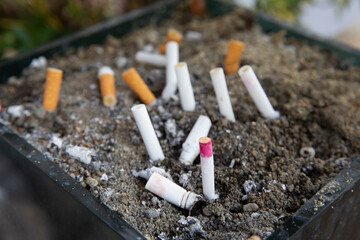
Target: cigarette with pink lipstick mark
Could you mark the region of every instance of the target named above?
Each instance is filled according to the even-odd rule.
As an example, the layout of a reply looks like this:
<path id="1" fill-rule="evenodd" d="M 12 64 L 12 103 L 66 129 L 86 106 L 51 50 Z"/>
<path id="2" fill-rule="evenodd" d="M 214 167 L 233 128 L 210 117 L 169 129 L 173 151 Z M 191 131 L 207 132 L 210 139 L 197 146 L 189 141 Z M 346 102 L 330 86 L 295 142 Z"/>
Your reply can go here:
<path id="1" fill-rule="evenodd" d="M 206 199 L 211 200 L 218 198 L 218 197 L 215 193 L 215 189 L 214 168 L 213 151 L 211 138 L 207 137 L 203 137 L 199 139 L 200 151 L 201 167 L 202 173 L 202 177 L 203 193 Z"/>
<path id="2" fill-rule="evenodd" d="M 189 210 L 197 201 L 201 199 L 200 195 L 198 195 L 192 192 L 188 191 L 156 172 L 154 172 L 149 179 L 145 187 L 149 191 L 171 203 L 181 208 Z"/>

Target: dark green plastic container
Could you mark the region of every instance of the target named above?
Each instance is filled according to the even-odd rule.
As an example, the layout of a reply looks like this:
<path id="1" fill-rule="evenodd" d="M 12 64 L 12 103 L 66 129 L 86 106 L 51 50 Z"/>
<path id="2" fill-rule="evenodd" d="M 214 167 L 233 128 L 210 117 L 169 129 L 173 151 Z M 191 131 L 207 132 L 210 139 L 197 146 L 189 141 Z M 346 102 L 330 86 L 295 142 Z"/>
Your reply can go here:
<path id="1" fill-rule="evenodd" d="M 56 165 L 45 158 L 43 154 L 38 151 L 7 127 L 0 123 L 0 170 L 0 175 L 5 175 L 0 181 L 0 214 L 3 207 L 9 210 L 7 212 L 10 217 L 7 221 L 18 223 L 20 228 L 25 228 L 19 222 L 23 217 L 15 215 L 19 213 L 15 203 L 19 199 L 24 199 L 34 207 L 46 213 L 49 226 L 47 239 L 145 239 L 141 235 L 122 219 L 120 215 L 111 211 Z M 360 233 L 359 223 L 360 219 L 360 158 L 348 168 L 344 170 L 327 185 L 323 188 L 271 235 L 268 239 L 357 239 Z M 7 79 L 11 76 L 20 75 L 23 69 L 29 65 L 32 59 L 41 56 L 50 57 L 55 54 L 62 54 L 71 48 L 103 43 L 108 35 L 119 37 L 136 29 L 151 24 L 158 24 L 170 17 L 180 0 L 163 1 L 89 28 L 69 36 L 50 43 L 6 61 L 0 61 L 0 83 L 6 84 Z M 257 22 L 264 30 L 276 32 L 282 29 L 286 29 L 289 36 L 305 40 L 312 44 L 316 44 L 330 51 L 334 52 L 349 63 L 360 66 L 360 51 L 351 48 L 337 42 L 321 39 L 304 31 L 274 19 L 262 13 L 255 13 Z M 223 15 L 230 12 L 235 6 L 225 2 L 213 0 L 207 0 L 208 12 L 213 16 Z M 2 220 L 7 215 L 1 214 L 0 219 L 0 239 L 6 239 L 6 231 L 10 228 Z M 33 232 L 34 236 L 13 237 L 7 239 L 41 239 L 41 231 L 31 231 L 31 225 L 27 232 Z M 2 201 L 1 194 L 2 189 L 8 191 L 14 200 L 6 202 Z M 328 199 L 319 206 L 319 202 L 324 196 Z M 334 183 L 337 187 L 337 191 L 332 191 Z M 38 226 L 34 224 L 34 230 Z"/>

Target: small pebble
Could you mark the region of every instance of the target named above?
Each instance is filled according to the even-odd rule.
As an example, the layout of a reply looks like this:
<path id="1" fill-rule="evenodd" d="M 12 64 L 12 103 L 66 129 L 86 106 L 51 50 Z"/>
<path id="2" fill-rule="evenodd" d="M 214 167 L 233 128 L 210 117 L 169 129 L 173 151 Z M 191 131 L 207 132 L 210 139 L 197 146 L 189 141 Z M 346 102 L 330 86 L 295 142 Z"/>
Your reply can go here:
<path id="1" fill-rule="evenodd" d="M 252 235 L 251 237 L 246 240 L 261 240 L 261 238 L 257 235 Z"/>
<path id="2" fill-rule="evenodd" d="M 87 177 L 86 180 L 86 184 L 90 186 L 90 187 L 94 187 L 98 186 L 98 181 L 95 179 L 91 177 Z"/>
<path id="3" fill-rule="evenodd" d="M 254 212 L 258 210 L 259 208 L 257 204 L 255 203 L 249 203 L 243 206 L 244 213 L 245 212 Z"/>
<path id="4" fill-rule="evenodd" d="M 108 177 L 106 173 L 102 174 L 102 175 L 100 179 L 100 181 L 105 181 L 103 182 L 108 181 Z"/>
<path id="5" fill-rule="evenodd" d="M 145 211 L 144 214 L 147 218 L 158 218 L 160 215 L 160 211 L 153 209 L 149 209 Z"/>

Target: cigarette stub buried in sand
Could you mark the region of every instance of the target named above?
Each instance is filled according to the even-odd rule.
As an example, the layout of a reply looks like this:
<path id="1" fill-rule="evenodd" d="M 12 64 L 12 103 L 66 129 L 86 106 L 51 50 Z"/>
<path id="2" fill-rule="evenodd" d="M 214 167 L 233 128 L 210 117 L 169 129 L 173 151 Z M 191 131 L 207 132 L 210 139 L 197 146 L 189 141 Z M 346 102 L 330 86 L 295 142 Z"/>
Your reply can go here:
<path id="1" fill-rule="evenodd" d="M 271 119 L 275 119 L 279 117 L 280 115 L 278 111 L 275 111 L 271 104 L 253 70 L 250 65 L 246 65 L 242 67 L 241 67 L 238 72 L 245 85 L 257 107 L 261 114 L 265 117 Z"/>
<path id="2" fill-rule="evenodd" d="M 199 139 L 200 151 L 201 166 L 202 174 L 202 178 L 203 192 L 206 199 L 211 200 L 218 198 L 218 197 L 215 193 L 215 187 L 214 166 L 213 153 L 212 142 L 211 138 L 207 137 L 203 137 Z"/>
<path id="3" fill-rule="evenodd" d="M 222 68 L 215 68 L 210 71 L 210 74 L 212 82 L 216 96 L 219 107 L 220 113 L 229 120 L 233 122 L 235 122 L 235 117 L 230 99 L 228 90 L 225 77 L 224 72 Z"/>
<path id="4" fill-rule="evenodd" d="M 57 107 L 60 93 L 63 71 L 59 69 L 53 68 L 48 68 L 47 70 L 45 87 L 43 101 L 42 106 L 48 111 L 55 111 Z"/>
<path id="5" fill-rule="evenodd" d="M 166 57 L 163 55 L 154 53 L 150 53 L 145 51 L 138 51 L 135 56 L 135 60 L 138 62 L 147 64 L 161 67 L 165 67 L 166 65 Z"/>
<path id="6" fill-rule="evenodd" d="M 186 165 L 192 165 L 195 159 L 199 154 L 200 152 L 199 146 L 199 142 L 198 142 L 200 138 L 208 135 L 211 125 L 211 120 L 206 116 L 200 115 L 185 141 L 182 146 L 182 151 L 180 157 L 180 162 Z"/>
<path id="7" fill-rule="evenodd" d="M 149 105 L 155 102 L 156 98 L 147 86 L 143 80 L 134 68 L 131 68 L 124 72 L 122 76 L 129 86 L 139 97 L 144 104 Z"/>
<path id="8" fill-rule="evenodd" d="M 105 106 L 109 107 L 114 106 L 116 105 L 115 86 L 114 72 L 111 68 L 107 66 L 104 66 L 99 69 L 98 74 L 98 78 L 100 83 L 100 87 L 103 103 Z"/>
<path id="9" fill-rule="evenodd" d="M 179 47 L 177 42 L 171 41 L 166 44 L 166 50 L 167 48 L 166 55 L 166 84 L 164 89 L 162 93 L 162 98 L 166 100 L 170 99 L 175 93 L 177 89 L 177 79 L 175 71 L 175 65 L 178 63 L 179 59 Z"/>
<path id="10" fill-rule="evenodd" d="M 134 116 L 137 125 L 148 153 L 149 156 L 152 161 L 159 161 L 164 159 L 165 158 L 161 147 L 155 132 L 148 113 L 145 105 L 144 104 L 140 104 L 132 107 L 131 110 Z"/>
<path id="11" fill-rule="evenodd" d="M 200 198 L 200 196 L 192 192 L 186 190 L 168 179 L 156 172 L 154 172 L 149 179 L 145 187 L 149 191 L 153 193 L 178 207 L 189 210 Z"/>
<path id="12" fill-rule="evenodd" d="M 175 70 L 177 78 L 178 85 L 181 105 L 184 111 L 194 111 L 195 109 L 195 100 L 193 91 L 191 83 L 190 76 L 187 65 L 184 61 L 179 63 L 175 65 Z"/>
<path id="13" fill-rule="evenodd" d="M 231 40 L 228 44 L 228 49 L 227 54 L 225 60 L 225 69 L 226 75 L 235 74 L 236 74 L 238 70 L 240 65 L 240 61 L 245 45 L 244 43 L 239 41 Z"/>

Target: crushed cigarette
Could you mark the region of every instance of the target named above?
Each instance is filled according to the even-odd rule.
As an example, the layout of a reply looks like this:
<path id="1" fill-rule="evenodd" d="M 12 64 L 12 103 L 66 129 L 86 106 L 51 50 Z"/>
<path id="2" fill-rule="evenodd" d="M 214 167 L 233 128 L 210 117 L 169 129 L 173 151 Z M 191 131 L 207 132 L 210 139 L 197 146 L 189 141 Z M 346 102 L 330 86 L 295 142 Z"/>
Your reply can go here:
<path id="1" fill-rule="evenodd" d="M 180 62 L 175 65 L 175 69 L 178 85 L 181 104 L 184 111 L 194 111 L 195 109 L 195 100 L 193 91 L 191 83 L 189 71 L 186 63 L 184 62 Z"/>
<path id="2" fill-rule="evenodd" d="M 175 95 L 177 88 L 177 79 L 175 69 L 175 65 L 178 63 L 179 59 L 179 47 L 178 43 L 174 41 L 169 41 L 171 42 L 167 42 L 166 47 L 167 50 L 166 55 L 166 84 L 164 89 L 162 93 L 162 98 L 166 100 L 168 100 L 173 96 Z"/>
<path id="3" fill-rule="evenodd" d="M 59 98 L 62 79 L 63 74 L 62 70 L 54 68 L 48 68 L 47 71 L 45 87 L 44 93 L 43 102 L 42 104 L 45 110 L 50 111 L 55 111 L 57 107 Z"/>
<path id="4" fill-rule="evenodd" d="M 78 160 L 83 163 L 88 165 L 89 164 L 91 163 L 92 156 L 94 156 L 94 154 L 92 150 L 84 147 L 74 146 L 68 146 L 66 149 L 66 153 L 70 156 L 77 160 Z"/>
<path id="5" fill-rule="evenodd" d="M 186 190 L 168 179 L 156 172 L 154 172 L 149 179 L 145 187 L 149 191 L 164 199 L 178 207 L 189 210 L 199 199 L 200 201 L 200 196 L 192 192 Z"/>
<path id="6" fill-rule="evenodd" d="M 231 40 L 232 41 L 229 41 L 227 54 L 225 60 L 225 65 L 224 63 L 226 75 L 236 74 L 237 73 L 240 66 L 240 64 L 239 64 L 245 45 L 243 42 Z"/>
<path id="7" fill-rule="evenodd" d="M 315 157 L 316 153 L 315 149 L 312 147 L 304 147 L 300 149 L 300 154 L 302 157 L 309 158 L 311 159 Z"/>
<path id="8" fill-rule="evenodd" d="M 7 113 L 13 118 L 19 118 L 23 115 L 24 107 L 21 105 L 12 105 L 14 106 L 9 106 L 7 109 Z"/>
<path id="9" fill-rule="evenodd" d="M 171 41 L 175 41 L 176 42 L 180 45 L 181 41 L 182 41 L 183 37 L 181 33 L 174 29 L 169 29 L 167 33 L 167 35 L 166 39 L 163 44 L 160 45 L 158 49 L 160 54 L 166 54 L 167 50 L 166 48 L 166 44 Z"/>
<path id="10" fill-rule="evenodd" d="M 154 167 L 155 166 L 139 171 L 132 170 L 132 175 L 135 177 L 139 177 L 143 178 L 147 180 L 149 180 L 149 179 L 154 172 L 156 172 L 165 177 L 173 181 L 172 177 L 171 176 L 168 172 L 165 171 L 165 169 L 158 167 Z"/>
<path id="11" fill-rule="evenodd" d="M 63 144 L 63 140 L 56 135 L 54 135 L 56 134 L 52 135 L 52 137 L 50 141 L 50 145 L 53 145 L 59 148 L 60 149 L 61 149 Z"/>
<path id="12" fill-rule="evenodd" d="M 222 68 L 215 68 L 210 71 L 210 74 L 212 82 L 216 96 L 219 107 L 220 113 L 230 121 L 235 122 L 235 117 L 230 99 L 228 90 L 225 77 L 224 72 Z"/>
<path id="13" fill-rule="evenodd" d="M 147 105 L 149 105 L 155 102 L 156 98 L 147 86 L 143 80 L 134 68 L 131 68 L 124 72 L 122 76 L 131 89 L 138 95 L 142 102 L 146 104 Z"/>
<path id="14" fill-rule="evenodd" d="M 103 104 L 108 107 L 111 107 L 116 105 L 115 87 L 114 72 L 111 68 L 107 66 L 104 66 L 100 68 L 98 72 L 98 76 L 100 84 L 100 88 L 103 101 Z"/>
<path id="15" fill-rule="evenodd" d="M 166 65 L 166 57 L 163 55 L 155 53 L 153 53 L 145 51 L 138 51 L 135 55 L 135 60 L 138 62 L 147 64 L 161 67 L 165 67 Z"/>
<path id="16" fill-rule="evenodd" d="M 211 138 L 207 137 L 201 137 L 199 141 L 200 151 L 201 167 L 202 175 L 202 179 L 203 193 L 206 199 L 211 200 L 218 198 L 218 197 L 215 193 L 215 187 L 214 166 L 213 153 L 212 142 Z"/>
<path id="17" fill-rule="evenodd" d="M 241 67 L 238 72 L 255 104 L 262 115 L 267 118 L 271 119 L 275 119 L 279 117 L 280 113 L 277 111 L 275 111 L 268 98 L 253 70 L 250 65 L 246 65 L 242 67 Z"/>
<path id="18" fill-rule="evenodd" d="M 186 32 L 185 37 L 187 41 L 194 42 L 198 42 L 202 40 L 202 34 L 199 32 L 190 30 Z"/>
<path id="19" fill-rule="evenodd" d="M 198 142 L 200 138 L 208 135 L 211 125 L 211 121 L 208 116 L 200 115 L 190 132 L 187 138 L 183 144 L 182 145 L 182 151 L 179 159 L 181 163 L 185 164 L 186 165 L 192 165 L 195 159 L 199 154 L 200 152 L 199 144 Z"/>
<path id="20" fill-rule="evenodd" d="M 165 158 L 158 139 L 155 132 L 145 105 L 144 104 L 140 104 L 132 107 L 131 110 L 134 116 L 136 123 L 138 127 L 147 151 L 149 156 L 152 161 L 159 161 L 164 159 Z"/>
<path id="21" fill-rule="evenodd" d="M 44 56 L 40 56 L 40 57 L 32 59 L 31 64 L 30 62 L 30 67 L 37 68 L 45 68 L 47 65 L 47 60 Z"/>

